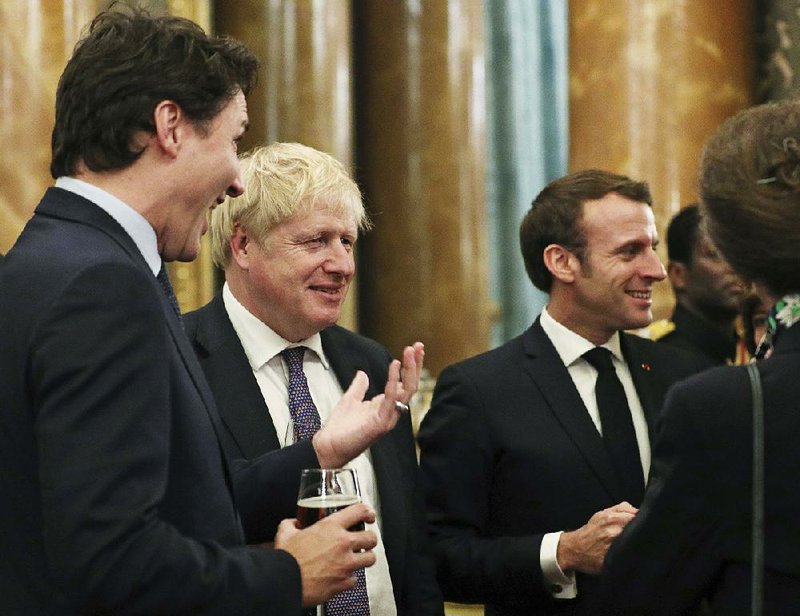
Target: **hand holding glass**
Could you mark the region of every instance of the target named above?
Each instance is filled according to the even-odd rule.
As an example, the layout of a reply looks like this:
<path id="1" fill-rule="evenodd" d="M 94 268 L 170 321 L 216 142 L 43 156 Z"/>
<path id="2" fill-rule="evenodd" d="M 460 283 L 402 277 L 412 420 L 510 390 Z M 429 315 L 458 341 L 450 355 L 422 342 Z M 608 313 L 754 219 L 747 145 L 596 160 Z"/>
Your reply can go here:
<path id="1" fill-rule="evenodd" d="M 302 469 L 297 505 L 298 505 L 297 517 L 303 529 L 327 516 L 354 504 L 361 502 L 361 498 L 357 475 L 355 469 Z M 352 531 L 363 531 L 365 526 L 363 521 L 348 529 Z"/>

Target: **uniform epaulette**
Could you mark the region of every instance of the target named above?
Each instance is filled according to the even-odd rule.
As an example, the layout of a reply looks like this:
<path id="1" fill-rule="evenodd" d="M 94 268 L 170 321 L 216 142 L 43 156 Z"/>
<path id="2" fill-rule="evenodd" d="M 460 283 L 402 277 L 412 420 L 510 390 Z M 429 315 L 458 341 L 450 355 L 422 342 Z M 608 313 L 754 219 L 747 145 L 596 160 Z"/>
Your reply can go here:
<path id="1" fill-rule="evenodd" d="M 675 323 L 668 319 L 662 319 L 655 321 L 648 326 L 634 331 L 635 334 L 641 337 L 656 341 L 664 337 L 672 332 L 676 329 Z"/>

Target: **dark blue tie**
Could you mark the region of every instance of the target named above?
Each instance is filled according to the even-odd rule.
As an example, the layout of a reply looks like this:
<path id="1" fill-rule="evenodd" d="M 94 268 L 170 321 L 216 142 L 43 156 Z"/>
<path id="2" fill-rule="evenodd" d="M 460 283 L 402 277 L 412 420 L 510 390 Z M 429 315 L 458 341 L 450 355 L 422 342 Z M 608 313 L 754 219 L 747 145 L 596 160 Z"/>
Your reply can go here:
<path id="1" fill-rule="evenodd" d="M 637 507 L 641 504 L 644 491 L 644 479 L 636 436 L 626 395 L 614 368 L 610 350 L 597 346 L 582 356 L 598 371 L 595 392 L 600 418 L 604 443 L 612 462 L 615 472 L 623 487 L 625 500 Z"/>
<path id="2" fill-rule="evenodd" d="M 157 275 L 157 279 L 161 286 L 172 308 L 179 320 L 181 320 L 181 316 L 180 309 L 169 278 L 165 264 L 162 264 L 161 268 Z"/>
<path id="3" fill-rule="evenodd" d="M 284 358 L 289 370 L 288 403 L 290 413 L 294 427 L 294 436 L 296 441 L 311 438 L 321 427 L 320 416 L 311 396 L 306 376 L 303 370 L 303 359 L 306 347 L 292 347 L 284 350 L 281 354 Z M 333 597 L 325 605 L 325 616 L 366 616 L 370 614 L 364 569 L 359 569 L 355 572 L 356 578 L 356 586 Z"/>

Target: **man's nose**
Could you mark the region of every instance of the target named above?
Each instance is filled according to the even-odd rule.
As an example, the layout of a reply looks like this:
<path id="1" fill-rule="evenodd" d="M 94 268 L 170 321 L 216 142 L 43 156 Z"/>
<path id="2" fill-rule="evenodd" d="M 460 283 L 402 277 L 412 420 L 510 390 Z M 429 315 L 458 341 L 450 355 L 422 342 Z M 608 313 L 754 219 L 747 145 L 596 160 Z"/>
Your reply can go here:
<path id="1" fill-rule="evenodd" d="M 330 271 L 333 271 L 341 274 L 344 276 L 352 276 L 355 270 L 354 259 L 352 248 L 348 248 L 340 241 L 334 241 L 331 245 L 329 258 L 326 263 Z"/>
<path id="2" fill-rule="evenodd" d="M 233 183 L 227 188 L 226 194 L 231 197 L 237 197 L 244 193 L 244 188 L 242 184 L 241 179 L 237 176 Z"/>
<path id="3" fill-rule="evenodd" d="M 656 281 L 660 281 L 665 279 L 667 274 L 663 264 L 660 259 L 657 253 L 654 249 L 650 249 L 645 267 L 642 276 Z"/>

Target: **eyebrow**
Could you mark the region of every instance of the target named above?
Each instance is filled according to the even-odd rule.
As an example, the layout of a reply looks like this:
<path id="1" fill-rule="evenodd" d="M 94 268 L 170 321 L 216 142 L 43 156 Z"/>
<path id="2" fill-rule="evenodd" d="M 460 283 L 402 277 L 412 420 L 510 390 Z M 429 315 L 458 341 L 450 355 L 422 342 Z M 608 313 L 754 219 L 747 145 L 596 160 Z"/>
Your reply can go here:
<path id="1" fill-rule="evenodd" d="M 660 239 L 656 237 L 651 241 L 647 241 L 639 238 L 630 240 L 623 243 L 613 249 L 612 253 L 617 254 L 623 252 L 629 248 L 634 247 L 650 247 L 655 248 L 660 244 Z"/>

